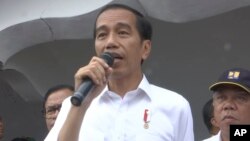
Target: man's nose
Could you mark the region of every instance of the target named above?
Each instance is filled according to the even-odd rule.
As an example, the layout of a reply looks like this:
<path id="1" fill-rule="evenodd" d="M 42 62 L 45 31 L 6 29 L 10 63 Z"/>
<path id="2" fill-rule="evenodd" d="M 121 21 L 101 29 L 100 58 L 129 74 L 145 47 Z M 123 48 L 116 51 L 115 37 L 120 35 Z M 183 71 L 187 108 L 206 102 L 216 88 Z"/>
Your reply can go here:
<path id="1" fill-rule="evenodd" d="M 115 34 L 114 33 L 110 33 L 112 34 L 109 34 L 107 41 L 106 46 L 107 49 L 116 48 L 118 46 L 117 43 L 117 38 Z"/>
<path id="2" fill-rule="evenodd" d="M 223 104 L 223 109 L 226 110 L 235 110 L 236 108 L 236 106 L 234 100 L 230 99 L 228 99 L 227 101 L 226 99 L 224 106 Z"/>

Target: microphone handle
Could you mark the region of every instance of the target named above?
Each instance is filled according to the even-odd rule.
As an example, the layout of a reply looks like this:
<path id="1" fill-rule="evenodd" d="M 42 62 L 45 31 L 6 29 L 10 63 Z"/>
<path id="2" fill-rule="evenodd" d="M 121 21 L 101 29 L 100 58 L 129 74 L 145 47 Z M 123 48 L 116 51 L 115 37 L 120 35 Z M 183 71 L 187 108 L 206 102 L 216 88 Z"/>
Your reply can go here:
<path id="1" fill-rule="evenodd" d="M 88 77 L 86 79 L 85 77 L 84 83 L 81 84 L 78 89 L 71 98 L 71 103 L 75 106 L 80 106 L 82 101 L 87 95 L 88 93 L 91 89 L 94 84 L 92 80 Z"/>
<path id="2" fill-rule="evenodd" d="M 82 83 L 78 89 L 71 98 L 71 103 L 76 106 L 80 106 L 82 101 L 86 96 L 90 90 L 91 90 L 94 85 L 94 83 L 88 76 L 87 78 L 83 78 L 85 79 L 83 83 Z M 111 53 L 106 52 L 102 54 L 100 58 L 101 58 L 110 66 L 112 66 L 113 62 L 114 62 L 114 58 Z"/>

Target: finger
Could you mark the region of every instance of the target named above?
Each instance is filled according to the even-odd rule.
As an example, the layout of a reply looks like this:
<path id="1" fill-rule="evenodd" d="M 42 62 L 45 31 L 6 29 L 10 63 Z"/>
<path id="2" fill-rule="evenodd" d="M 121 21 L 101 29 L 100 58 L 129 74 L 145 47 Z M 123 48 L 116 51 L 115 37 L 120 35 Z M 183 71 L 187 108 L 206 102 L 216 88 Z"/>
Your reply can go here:
<path id="1" fill-rule="evenodd" d="M 100 66 L 96 66 L 96 72 L 98 76 L 99 77 L 101 82 L 104 84 L 106 83 L 106 72 L 104 68 Z"/>
<path id="2" fill-rule="evenodd" d="M 106 83 L 107 81 L 106 76 L 107 78 L 108 71 L 110 68 L 106 62 L 101 58 L 97 57 L 93 57 L 92 61 L 95 63 L 96 68 L 95 72 L 101 82 Z"/>
<path id="3" fill-rule="evenodd" d="M 106 77 L 108 80 L 109 76 L 113 73 L 113 68 L 109 67 L 106 71 Z"/>
<path id="4" fill-rule="evenodd" d="M 104 82 L 103 77 L 105 76 L 105 72 L 101 65 L 99 64 L 97 63 L 99 62 L 96 62 L 92 63 L 88 71 L 88 76 L 95 84 L 99 85 Z"/>
<path id="5" fill-rule="evenodd" d="M 109 66 L 105 60 L 99 57 L 94 56 L 93 59 L 93 61 L 97 61 L 99 64 L 100 62 L 100 64 L 104 69 L 108 69 L 109 67 Z"/>
<path id="6" fill-rule="evenodd" d="M 106 83 L 106 71 L 109 68 L 106 62 L 102 59 L 98 57 L 94 56 L 90 61 L 88 65 L 79 69 L 75 75 L 75 87 L 78 88 L 84 79 L 85 78 L 89 77 L 95 84 L 100 85 L 102 83 Z"/>
<path id="7" fill-rule="evenodd" d="M 93 57 L 93 58 L 90 63 L 89 65 L 90 67 L 91 72 L 89 78 L 90 76 L 93 80 L 94 82 L 95 80 L 98 85 L 101 83 L 106 83 L 106 76 L 105 78 L 106 74 L 105 65 L 103 64 L 103 60 L 97 57 Z"/>

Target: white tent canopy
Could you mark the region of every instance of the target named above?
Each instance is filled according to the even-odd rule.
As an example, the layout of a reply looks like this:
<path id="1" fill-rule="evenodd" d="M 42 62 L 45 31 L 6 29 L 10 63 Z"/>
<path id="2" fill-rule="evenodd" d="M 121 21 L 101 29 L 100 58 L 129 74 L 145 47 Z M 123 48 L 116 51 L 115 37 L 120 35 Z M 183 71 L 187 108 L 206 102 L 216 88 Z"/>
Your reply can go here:
<path id="1" fill-rule="evenodd" d="M 167 22 L 179 23 L 188 22 L 205 18 L 216 15 L 249 5 L 250 1 L 248 0 L 188 0 L 190 1 L 182 0 L 113 0 L 115 1 L 107 0 L 96 1 L 92 0 L 42 0 L 44 1 L 36 0 L 24 0 L 20 1 L 16 0 L 0 0 L 0 20 L 1 18 L 0 27 L 0 60 L 4 65 L 8 59 L 16 53 L 25 48 L 38 44 L 55 40 L 68 39 L 76 39 L 91 38 L 94 20 L 97 9 L 106 4 L 111 2 L 124 3 L 138 9 L 148 16 L 154 18 Z"/>

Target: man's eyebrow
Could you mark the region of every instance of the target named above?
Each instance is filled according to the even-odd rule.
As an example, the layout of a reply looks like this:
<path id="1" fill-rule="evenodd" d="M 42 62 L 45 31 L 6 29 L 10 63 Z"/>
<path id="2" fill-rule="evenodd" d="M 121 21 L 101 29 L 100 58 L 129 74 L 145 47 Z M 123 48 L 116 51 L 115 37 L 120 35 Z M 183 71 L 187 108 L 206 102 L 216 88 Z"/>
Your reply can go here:
<path id="1" fill-rule="evenodd" d="M 238 91 L 238 94 L 246 96 L 250 96 L 249 93 L 243 90 L 239 90 L 241 91 Z"/>
<path id="2" fill-rule="evenodd" d="M 95 32 L 97 33 L 102 30 L 107 30 L 108 29 L 107 26 L 103 25 L 98 27 L 97 27 Z"/>
<path id="3" fill-rule="evenodd" d="M 124 27 L 128 29 L 131 29 L 131 26 L 130 25 L 126 23 L 121 22 L 117 24 L 117 27 Z"/>
<path id="4" fill-rule="evenodd" d="M 48 105 L 48 107 L 59 107 L 63 105 L 60 104 L 57 104 L 53 105 Z"/>

